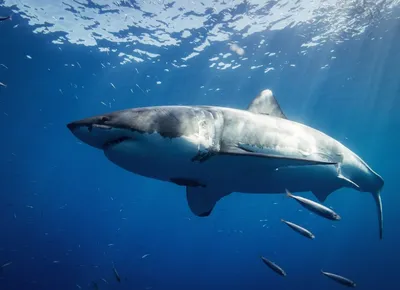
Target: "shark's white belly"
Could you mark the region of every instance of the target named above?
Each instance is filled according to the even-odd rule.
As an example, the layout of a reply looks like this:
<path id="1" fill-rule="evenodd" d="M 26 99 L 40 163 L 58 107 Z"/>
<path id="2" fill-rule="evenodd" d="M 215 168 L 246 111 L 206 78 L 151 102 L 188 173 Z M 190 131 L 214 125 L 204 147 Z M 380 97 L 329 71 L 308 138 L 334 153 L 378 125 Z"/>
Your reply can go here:
<path id="1" fill-rule="evenodd" d="M 286 188 L 294 192 L 320 190 L 328 183 L 337 182 L 337 171 L 333 165 L 277 167 L 274 161 L 267 158 L 221 155 L 215 155 L 202 162 L 192 161 L 193 157 L 200 151 L 204 149 L 195 142 L 187 138 L 164 138 L 157 134 L 138 135 L 136 141 L 126 141 L 111 148 L 104 153 L 112 162 L 127 170 L 140 175 L 165 181 L 182 180 L 214 187 L 229 192 L 258 193 L 284 193 Z"/>

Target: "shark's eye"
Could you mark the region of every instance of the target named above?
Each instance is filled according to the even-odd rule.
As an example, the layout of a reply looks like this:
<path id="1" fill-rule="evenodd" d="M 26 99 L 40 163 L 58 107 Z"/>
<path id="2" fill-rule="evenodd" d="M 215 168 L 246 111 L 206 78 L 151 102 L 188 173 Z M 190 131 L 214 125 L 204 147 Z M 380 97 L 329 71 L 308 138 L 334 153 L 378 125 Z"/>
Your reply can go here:
<path id="1" fill-rule="evenodd" d="M 100 122 L 103 123 L 110 120 L 110 118 L 105 116 L 103 116 L 102 118 L 101 116 Z"/>

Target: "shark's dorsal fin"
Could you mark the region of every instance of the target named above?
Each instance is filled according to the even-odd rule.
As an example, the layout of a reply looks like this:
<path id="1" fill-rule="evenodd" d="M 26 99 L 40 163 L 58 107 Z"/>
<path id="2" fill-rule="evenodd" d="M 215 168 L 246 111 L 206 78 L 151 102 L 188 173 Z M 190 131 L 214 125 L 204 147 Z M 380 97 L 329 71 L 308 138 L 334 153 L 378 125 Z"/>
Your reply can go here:
<path id="1" fill-rule="evenodd" d="M 271 90 L 262 90 L 261 92 L 251 103 L 248 108 L 248 112 L 249 111 L 256 114 L 263 114 L 281 118 L 288 119 L 282 111 Z"/>

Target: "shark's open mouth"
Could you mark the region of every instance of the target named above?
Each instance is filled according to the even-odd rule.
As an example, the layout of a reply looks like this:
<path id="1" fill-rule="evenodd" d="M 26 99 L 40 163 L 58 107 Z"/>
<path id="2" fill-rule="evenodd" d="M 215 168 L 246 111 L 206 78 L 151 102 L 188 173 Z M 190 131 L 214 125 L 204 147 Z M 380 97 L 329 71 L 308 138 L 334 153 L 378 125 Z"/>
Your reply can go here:
<path id="1" fill-rule="evenodd" d="M 130 137 L 120 137 L 120 138 L 110 141 L 106 142 L 103 146 L 103 150 L 105 150 L 109 149 L 114 146 L 121 143 L 126 141 L 128 140 L 132 140 L 132 138 Z"/>

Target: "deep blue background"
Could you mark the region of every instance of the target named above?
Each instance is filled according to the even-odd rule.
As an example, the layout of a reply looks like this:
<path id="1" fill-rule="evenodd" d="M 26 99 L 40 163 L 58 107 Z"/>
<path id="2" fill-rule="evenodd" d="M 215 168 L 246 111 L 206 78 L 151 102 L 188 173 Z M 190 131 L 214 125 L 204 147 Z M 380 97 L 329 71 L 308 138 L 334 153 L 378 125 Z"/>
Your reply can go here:
<path id="1" fill-rule="evenodd" d="M 397 285 L 400 236 L 398 229 L 399 211 L 398 151 L 400 147 L 400 27 L 398 21 L 384 21 L 357 39 L 348 40 L 341 44 L 327 43 L 302 55 L 296 29 L 256 34 L 243 40 L 249 64 L 256 61 L 255 65 L 272 62 L 275 70 L 265 74 L 263 69 L 249 70 L 244 61 L 240 69 L 222 71 L 209 68 L 209 59 L 217 53 L 229 51 L 226 45 L 215 43 L 197 57 L 190 60 L 187 68 L 175 68 L 168 63 L 189 53 L 184 47 L 170 49 L 156 62 L 133 63 L 121 66 L 119 56 L 98 52 L 96 48 L 67 44 L 60 47 L 51 43 L 54 36 L 33 34 L 26 22 L 15 15 L 13 21 L 0 23 L 0 62 L 8 66 L 8 71 L 0 66 L 0 81 L 9 86 L 0 90 L 0 266 L 11 260 L 12 264 L 0 270 L 0 289 L 77 289 L 76 283 L 86 290 L 95 280 L 101 289 L 226 289 L 340 289 L 339 285 L 319 274 L 320 269 L 341 274 L 353 279 L 361 289 L 395 289 L 388 284 Z M 282 195 L 257 195 L 233 194 L 219 202 L 210 218 L 195 218 L 188 209 L 183 188 L 134 175 L 114 165 L 105 158 L 102 152 L 81 144 L 66 128 L 65 123 L 88 116 L 130 107 L 172 104 L 204 104 L 243 108 L 264 88 L 272 88 L 288 118 L 319 129 L 341 141 L 359 155 L 386 180 L 382 194 L 384 207 L 384 239 L 379 241 L 375 206 L 371 195 L 344 188 L 332 194 L 327 201 L 342 217 L 341 222 L 330 222 L 300 209 L 298 204 Z M 312 242 L 293 232 L 280 222 L 281 217 L 309 227 L 317 236 Z M 261 263 L 260 254 L 280 264 L 288 274 L 287 278 L 278 276 Z M 113 276 L 112 267 L 113 261 L 123 280 L 118 284 Z M 263 56 L 266 51 L 282 51 L 277 58 Z M 263 37 L 269 43 L 268 50 L 256 46 Z M 111 108 L 103 106 L 100 101 L 113 104 Z M 112 63 L 104 68 L 99 63 Z M 143 93 L 135 84 L 149 92 Z"/>

